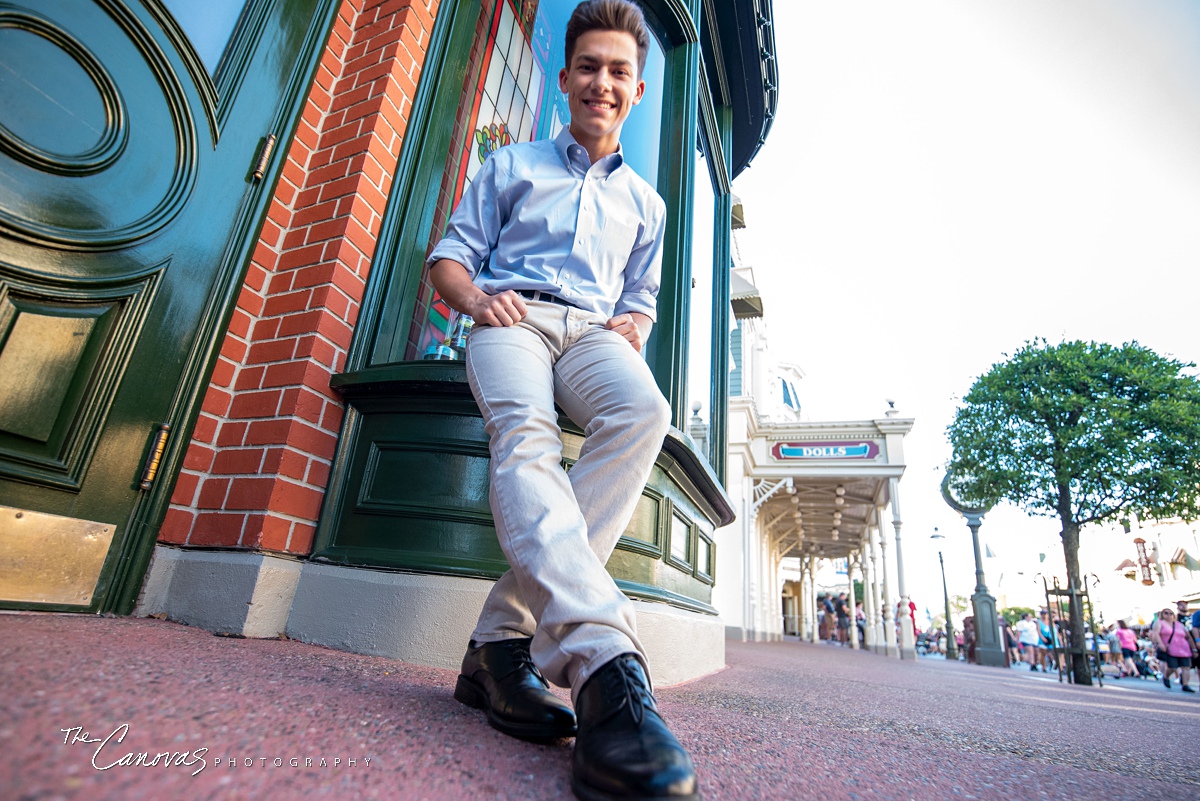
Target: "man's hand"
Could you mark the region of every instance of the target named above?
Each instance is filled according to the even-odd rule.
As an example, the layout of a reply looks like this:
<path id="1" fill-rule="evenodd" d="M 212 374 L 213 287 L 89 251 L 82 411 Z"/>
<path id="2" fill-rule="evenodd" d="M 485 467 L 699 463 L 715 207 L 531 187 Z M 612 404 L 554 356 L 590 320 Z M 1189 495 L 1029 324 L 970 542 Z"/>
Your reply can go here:
<path id="1" fill-rule="evenodd" d="M 451 308 L 471 316 L 476 324 L 497 327 L 515 326 L 528 312 L 522 297 L 510 289 L 493 296 L 485 293 L 473 284 L 466 267 L 452 260 L 440 259 L 431 266 L 429 275 L 432 283 L 442 297 Z"/>
<path id="2" fill-rule="evenodd" d="M 526 316 L 527 308 L 522 297 L 513 291 L 507 290 L 496 295 L 488 295 L 481 292 L 469 302 L 467 312 L 474 320 L 476 324 L 499 327 L 513 326 Z"/>
<path id="3" fill-rule="evenodd" d="M 631 312 L 614 317 L 608 320 L 604 327 L 619 334 L 630 343 L 636 352 L 640 353 L 648 337 L 653 324 L 649 316 L 635 312 Z"/>

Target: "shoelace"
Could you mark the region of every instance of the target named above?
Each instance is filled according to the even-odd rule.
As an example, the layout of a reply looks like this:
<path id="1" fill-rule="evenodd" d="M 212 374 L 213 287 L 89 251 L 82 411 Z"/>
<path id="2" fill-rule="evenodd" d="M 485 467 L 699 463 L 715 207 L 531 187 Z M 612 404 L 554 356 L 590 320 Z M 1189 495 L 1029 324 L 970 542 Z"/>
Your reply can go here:
<path id="1" fill-rule="evenodd" d="M 647 706 L 652 710 L 656 709 L 653 695 L 645 685 L 638 666 L 634 660 L 630 659 L 620 661 L 618 665 L 623 694 L 629 703 L 631 713 L 636 723 L 640 726 L 644 719 L 644 710 Z"/>
<path id="2" fill-rule="evenodd" d="M 528 647 L 523 641 L 517 641 L 511 646 L 510 651 L 514 664 L 513 668 L 505 677 L 526 668 L 544 685 L 548 684 L 533 661 Z"/>

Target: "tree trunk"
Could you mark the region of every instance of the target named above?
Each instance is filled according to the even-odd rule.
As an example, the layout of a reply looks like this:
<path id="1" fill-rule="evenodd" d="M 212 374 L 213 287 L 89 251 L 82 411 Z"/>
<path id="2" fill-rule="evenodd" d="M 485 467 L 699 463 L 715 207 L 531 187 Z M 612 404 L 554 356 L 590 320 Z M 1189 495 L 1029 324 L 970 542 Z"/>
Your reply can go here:
<path id="1" fill-rule="evenodd" d="M 1067 584 L 1070 591 L 1069 606 L 1070 646 L 1077 653 L 1070 654 L 1070 669 L 1073 674 L 1074 683 L 1089 686 L 1093 684 L 1085 646 L 1085 634 L 1081 594 L 1082 584 L 1078 558 L 1079 538 L 1079 526 L 1072 520 L 1064 519 L 1061 534 L 1067 571 Z"/>

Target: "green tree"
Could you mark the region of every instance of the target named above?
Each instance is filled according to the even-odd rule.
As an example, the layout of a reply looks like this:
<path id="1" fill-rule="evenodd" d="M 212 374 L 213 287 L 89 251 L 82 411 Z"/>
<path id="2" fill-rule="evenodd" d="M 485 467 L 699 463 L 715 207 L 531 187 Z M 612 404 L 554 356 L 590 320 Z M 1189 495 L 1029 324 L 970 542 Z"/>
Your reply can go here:
<path id="1" fill-rule="evenodd" d="M 1081 587 L 1078 549 L 1080 528 L 1134 514 L 1153 521 L 1176 516 L 1190 521 L 1200 516 L 1200 381 L 1187 372 L 1196 366 L 1166 358 L 1133 342 L 1117 347 L 1100 343 L 1075 341 L 1052 345 L 1041 339 L 1030 343 L 979 378 L 965 398 L 947 432 L 954 451 L 948 468 L 955 495 L 978 506 L 1007 500 L 1031 514 L 1059 518 L 1069 589 Z M 1083 649 L 1084 635 L 1081 604 L 1076 596 L 1070 604 L 1071 646 Z M 1076 683 L 1092 684 L 1085 660 L 1076 655 L 1072 667 Z"/>
<path id="2" fill-rule="evenodd" d="M 971 605 L 971 600 L 967 596 L 959 595 L 952 595 L 949 599 L 952 615 L 963 616 Z"/>

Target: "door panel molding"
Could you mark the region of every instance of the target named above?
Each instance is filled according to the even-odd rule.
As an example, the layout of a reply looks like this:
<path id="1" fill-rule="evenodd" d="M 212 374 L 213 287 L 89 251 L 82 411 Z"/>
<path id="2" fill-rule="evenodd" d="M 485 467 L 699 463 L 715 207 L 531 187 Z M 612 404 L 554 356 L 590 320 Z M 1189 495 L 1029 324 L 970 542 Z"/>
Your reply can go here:
<path id="1" fill-rule="evenodd" d="M 197 179 L 196 128 L 185 94 L 165 56 L 139 19 L 115 0 L 96 0 L 96 6 L 77 5 L 68 21 L 57 22 L 40 13 L 5 9 L 0 19 L 0 30 L 25 31 L 56 47 L 40 54 L 46 61 L 70 68 L 62 59 L 84 68 L 103 104 L 103 131 L 96 146 L 73 156 L 42 152 L 46 148 L 23 148 L 9 136 L 4 152 L 14 158 L 0 168 L 0 229 L 15 237 L 41 246 L 77 250 L 110 250 L 130 245 L 160 230 L 182 210 Z M 7 111 L 14 116 L 41 103 L 75 110 L 78 87 L 38 86 L 19 70 L 32 68 L 20 63 L 20 53 L 11 53 L 9 67 L 29 85 L 24 104 Z M 0 125 L 5 121 L 5 111 L 0 108 Z"/>
<path id="2" fill-rule="evenodd" d="M 152 270 L 121 280 L 81 284 L 22 276 L 7 265 L 0 264 L 0 477 L 78 493 L 98 444 L 101 431 L 168 262 L 161 263 Z"/>

